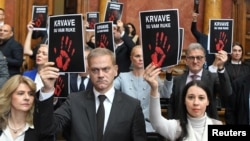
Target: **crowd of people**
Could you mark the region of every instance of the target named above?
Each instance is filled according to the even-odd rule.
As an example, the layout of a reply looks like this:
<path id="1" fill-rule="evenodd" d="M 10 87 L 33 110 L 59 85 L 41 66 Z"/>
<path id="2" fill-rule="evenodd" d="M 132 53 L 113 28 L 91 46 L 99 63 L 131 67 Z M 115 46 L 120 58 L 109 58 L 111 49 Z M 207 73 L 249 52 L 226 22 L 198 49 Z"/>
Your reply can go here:
<path id="1" fill-rule="evenodd" d="M 84 49 L 84 58 L 85 72 L 69 73 L 69 92 L 63 101 L 56 96 L 56 83 L 60 75 L 59 68 L 56 67 L 55 62 L 48 62 L 48 31 L 35 31 L 31 20 L 27 25 L 28 32 L 24 44 L 15 41 L 13 29 L 9 24 L 4 23 L 4 9 L 0 8 L 0 134 L 0 140 L 33 141 L 55 141 L 59 132 L 68 141 L 88 141 L 92 140 L 103 141 L 117 140 L 122 141 L 145 141 L 150 139 L 147 135 L 155 132 L 158 136 L 151 140 L 174 140 L 205 141 L 208 137 L 208 125 L 250 125 L 249 95 L 250 91 L 250 66 L 243 61 L 243 46 L 237 42 L 233 43 L 231 55 L 222 49 L 212 56 L 207 50 L 207 36 L 196 29 L 198 13 L 193 13 L 193 20 L 191 30 L 197 41 L 186 47 L 185 57 L 186 69 L 183 74 L 176 76 L 172 74 L 174 65 L 164 70 L 165 78 L 160 77 L 163 71 L 154 61 L 145 68 L 143 62 L 143 48 L 136 32 L 135 26 L 131 23 L 124 23 L 120 19 L 113 28 L 115 51 L 95 46 L 95 38 L 93 34 L 86 42 Z M 34 69 L 21 71 L 24 55 L 34 59 Z M 163 117 L 161 109 L 161 97 L 169 100 L 167 107 L 167 115 Z M 225 121 L 220 120 L 218 114 L 218 108 L 225 108 Z M 41 38 L 41 42 L 33 47 L 32 39 Z"/>

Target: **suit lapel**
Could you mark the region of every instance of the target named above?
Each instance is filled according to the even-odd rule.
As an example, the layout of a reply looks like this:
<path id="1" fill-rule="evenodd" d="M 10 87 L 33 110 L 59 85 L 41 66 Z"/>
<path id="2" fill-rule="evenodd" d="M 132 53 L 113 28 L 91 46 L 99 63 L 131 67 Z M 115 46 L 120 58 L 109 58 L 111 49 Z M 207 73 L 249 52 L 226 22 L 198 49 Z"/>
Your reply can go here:
<path id="1" fill-rule="evenodd" d="M 208 73 L 209 72 L 203 69 L 201 79 L 203 81 L 205 81 L 209 79 Z"/>
<path id="2" fill-rule="evenodd" d="M 96 129 L 97 131 L 96 126 L 97 126 L 96 123 L 96 107 L 94 94 L 92 89 L 90 92 L 89 90 L 87 94 L 86 92 L 86 107 L 87 117 L 89 121 L 90 126 L 94 137 L 96 141 Z"/>
<path id="3" fill-rule="evenodd" d="M 91 80 L 89 79 L 86 89 L 92 89 L 93 86 Z"/>
<path id="4" fill-rule="evenodd" d="M 181 89 L 186 85 L 188 74 L 188 72 L 185 72 L 185 74 L 180 76 L 179 82 L 177 84 L 181 85 L 179 86 L 177 87 L 180 87 L 180 89 Z M 183 81 L 184 80 L 186 81 Z M 182 91 L 183 90 L 181 90 L 181 91 Z"/>

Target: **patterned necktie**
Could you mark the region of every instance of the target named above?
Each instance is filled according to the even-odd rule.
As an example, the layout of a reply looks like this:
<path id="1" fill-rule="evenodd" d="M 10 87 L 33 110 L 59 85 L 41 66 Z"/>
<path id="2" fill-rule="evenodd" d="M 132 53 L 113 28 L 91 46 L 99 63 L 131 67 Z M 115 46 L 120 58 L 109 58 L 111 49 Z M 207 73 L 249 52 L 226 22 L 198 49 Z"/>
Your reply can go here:
<path id="1" fill-rule="evenodd" d="M 192 80 L 197 80 L 198 76 L 199 75 L 194 75 L 196 74 L 192 75 L 191 76 Z"/>
<path id="2" fill-rule="evenodd" d="M 100 103 L 96 116 L 97 122 L 97 135 L 98 141 L 101 141 L 103 136 L 104 122 L 105 115 L 105 111 L 104 107 L 103 102 L 106 98 L 106 96 L 104 95 L 100 95 L 98 96 Z"/>

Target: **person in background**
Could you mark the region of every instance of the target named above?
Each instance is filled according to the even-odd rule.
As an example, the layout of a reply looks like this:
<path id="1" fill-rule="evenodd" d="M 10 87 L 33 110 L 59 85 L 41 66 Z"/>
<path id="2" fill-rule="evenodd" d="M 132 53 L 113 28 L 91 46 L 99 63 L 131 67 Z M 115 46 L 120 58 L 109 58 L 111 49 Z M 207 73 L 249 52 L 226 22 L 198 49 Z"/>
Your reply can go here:
<path id="1" fill-rule="evenodd" d="M 54 137 L 52 136 L 47 136 L 43 138 L 38 136 L 37 131 L 34 127 L 33 122 L 34 102 L 36 89 L 36 85 L 32 80 L 25 76 L 19 75 L 15 75 L 10 78 L 5 83 L 0 91 L 0 140 L 3 141 L 54 141 Z"/>
<path id="2" fill-rule="evenodd" d="M 70 73 L 70 92 L 77 92 L 89 89 L 92 89 L 93 86 L 91 81 L 90 80 L 89 76 L 88 67 L 87 57 L 90 52 L 93 49 L 89 47 L 87 47 L 85 45 L 84 52 L 85 57 L 84 59 L 86 72 L 76 73 Z"/>
<path id="3" fill-rule="evenodd" d="M 242 76 L 238 78 L 232 82 L 232 94 L 229 98 L 229 104 L 226 106 L 225 111 L 225 120 L 226 124 L 235 125 L 250 125 L 250 102 L 250 70 L 247 75 L 243 76 Z"/>
<path id="4" fill-rule="evenodd" d="M 9 74 L 8 69 L 6 58 L 4 58 L 4 56 L 0 50 L 0 89 L 1 89 L 3 85 L 7 80 L 9 78 Z"/>
<path id="5" fill-rule="evenodd" d="M 120 20 L 117 21 L 117 26 L 114 26 L 114 31 L 113 29 L 114 36 L 115 48 L 116 62 L 118 66 L 118 75 L 121 72 L 129 72 L 130 70 L 131 65 L 130 54 L 132 49 L 135 45 L 131 38 L 130 39 L 126 33 L 125 34 L 123 22 Z"/>
<path id="6" fill-rule="evenodd" d="M 131 23 L 127 23 L 126 25 L 125 23 L 125 30 L 126 34 L 130 37 L 135 44 L 135 45 L 139 45 L 140 44 L 140 40 L 138 35 L 136 34 L 136 30 L 135 26 Z"/>
<path id="7" fill-rule="evenodd" d="M 227 62 L 225 63 L 225 67 L 227 71 L 230 78 L 230 82 L 232 82 L 236 79 L 242 76 L 244 76 L 248 74 L 250 68 L 249 67 L 243 60 L 243 47 L 239 42 L 235 42 L 232 47 L 232 53 L 230 54 L 228 58 L 229 58 Z M 218 71 L 217 70 L 217 60 L 215 60 L 213 64 L 210 66 L 209 67 L 209 71 L 214 72 Z"/>
<path id="8" fill-rule="evenodd" d="M 53 134 L 57 131 L 70 124 L 71 135 L 69 140 L 74 141 L 88 141 L 96 140 L 109 141 L 113 140 L 126 141 L 146 141 L 146 136 L 145 125 L 143 113 L 140 105 L 140 101 L 129 96 L 115 89 L 113 85 L 114 78 L 117 74 L 118 67 L 117 67 L 114 53 L 108 49 L 104 48 L 95 48 L 88 54 L 88 69 L 91 80 L 93 84 L 93 89 L 69 94 L 67 100 L 53 113 L 53 102 L 54 84 L 59 75 L 59 69 L 54 66 L 54 62 L 47 62 L 40 72 L 40 75 L 44 83 L 44 86 L 38 94 L 39 99 L 36 102 L 36 110 L 35 114 L 36 124 L 39 129 L 41 136 L 44 136 Z M 98 107 L 100 106 L 104 110 L 103 117 L 105 123 L 101 124 L 95 119 L 99 118 L 99 112 Z M 103 125 L 102 129 L 96 128 Z M 105 99 L 102 103 L 101 97 Z"/>
<path id="9" fill-rule="evenodd" d="M 23 48 L 21 44 L 19 42 L 15 41 L 14 37 L 14 33 L 12 27 L 8 24 L 4 24 L 4 25 L 0 27 L 0 40 L 2 40 L 2 42 L 0 45 L 0 52 L 1 50 L 8 63 L 8 67 L 9 75 L 12 76 L 16 74 L 21 74 L 21 69 L 23 62 Z"/>
<path id="10" fill-rule="evenodd" d="M 178 112 L 181 107 L 180 108 L 181 94 L 183 90 L 183 89 L 187 83 L 195 79 L 196 80 L 201 80 L 205 82 L 208 86 L 213 95 L 213 101 L 210 101 L 210 104 L 214 104 L 214 107 L 218 106 L 218 108 L 222 108 L 219 106 L 222 104 L 216 99 L 219 99 L 224 102 L 226 102 L 226 99 L 220 99 L 223 97 L 221 96 L 226 97 L 231 94 L 232 91 L 231 86 L 230 80 L 226 70 L 224 67 L 224 63 L 227 61 L 227 57 L 228 57 L 226 52 L 222 50 L 220 51 L 216 54 L 216 58 L 218 59 L 218 68 L 217 73 L 213 73 L 203 68 L 206 59 L 205 54 L 205 50 L 200 43 L 192 43 L 187 47 L 186 52 L 186 59 L 185 59 L 188 70 L 186 71 L 181 75 L 173 77 L 173 87 L 171 96 L 169 101 L 167 114 L 169 119 L 178 119 L 179 115 L 178 116 Z M 217 112 L 217 108 L 213 109 Z"/>
<path id="11" fill-rule="evenodd" d="M 142 48 L 139 44 L 132 48 L 130 59 L 132 63 L 132 70 L 133 71 L 120 73 L 115 79 L 114 83 L 114 87 L 119 90 L 129 95 L 130 96 L 140 100 L 144 115 L 146 127 L 146 132 L 154 132 L 154 130 L 151 125 L 150 123 L 149 116 L 149 98 L 150 88 L 149 84 L 145 81 L 143 77 L 144 71 L 143 57 Z M 164 85 L 162 81 L 158 76 L 159 90 L 160 96 L 166 98 L 170 98 L 170 96 L 172 89 L 172 82 L 170 81 L 164 81 L 164 83 L 171 83 Z M 164 87 L 168 85 L 168 88 Z"/>
<path id="12" fill-rule="evenodd" d="M 89 39 L 86 43 L 87 45 L 93 49 L 95 48 L 95 35 L 91 35 Z"/>
<path id="13" fill-rule="evenodd" d="M 215 105 L 210 103 L 213 101 L 213 95 L 208 85 L 200 80 L 194 80 L 189 82 L 185 85 L 181 94 L 181 99 L 179 105 L 180 105 L 178 110 L 180 114 L 179 118 L 171 120 L 167 119 L 161 115 L 160 98 L 158 87 L 158 83 L 157 79 L 160 72 L 161 72 L 161 68 L 157 68 L 154 64 L 150 64 L 145 70 L 144 77 L 149 84 L 151 88 L 150 97 L 150 117 L 151 123 L 153 127 L 156 131 L 158 133 L 164 137 L 169 140 L 176 140 L 180 141 L 184 140 L 193 141 L 207 141 L 208 137 L 208 125 L 222 125 L 223 123 L 215 118 L 217 118 L 217 112 L 213 109 L 216 109 Z"/>
<path id="14" fill-rule="evenodd" d="M 34 39 L 38 38 L 39 37 L 34 37 L 32 36 L 38 32 L 42 32 L 42 33 L 45 31 L 33 31 L 34 26 L 32 25 L 34 25 L 33 21 L 30 21 L 27 26 L 28 32 L 26 36 L 25 42 L 24 43 L 24 47 L 23 54 L 28 56 L 35 61 L 36 61 L 36 56 L 38 49 L 39 48 L 41 44 L 48 44 L 47 37 L 45 37 L 45 34 L 44 36 L 42 35 L 41 34 L 42 38 L 46 38 L 45 39 L 42 39 L 41 43 L 36 45 L 33 49 L 31 45 L 31 40 Z M 47 41 L 42 41 L 45 40 Z"/>
<path id="15" fill-rule="evenodd" d="M 0 8 L 0 26 L 4 25 L 5 21 L 5 10 L 2 8 Z"/>
<path id="16" fill-rule="evenodd" d="M 35 61 L 36 67 L 34 69 L 25 71 L 24 70 L 23 75 L 28 77 L 33 80 L 36 83 L 37 89 L 38 92 L 44 85 L 40 77 L 39 72 L 45 63 L 48 62 L 48 45 L 44 44 L 41 44 L 36 54 L 36 63 Z"/>
<path id="17" fill-rule="evenodd" d="M 197 18 L 199 14 L 194 12 L 193 12 L 192 16 L 193 18 L 191 26 L 191 31 L 192 33 L 196 39 L 198 43 L 199 43 L 203 46 L 206 51 L 206 62 L 204 64 L 204 68 L 207 69 L 208 69 L 208 66 L 212 65 L 214 60 L 215 60 L 215 58 L 214 54 L 209 54 L 209 51 L 207 49 L 208 37 L 209 36 L 205 34 L 200 32 L 200 31 L 197 30 Z"/>
<path id="18" fill-rule="evenodd" d="M 246 76 L 249 71 L 250 71 L 250 67 L 243 61 L 243 48 L 241 44 L 237 42 L 235 42 L 232 47 L 232 53 L 230 54 L 228 54 L 228 60 L 225 64 L 225 69 L 226 69 L 230 79 L 231 84 L 235 79 L 236 79 L 243 76 Z M 216 58 L 212 65 L 209 66 L 208 70 L 211 72 L 217 72 L 218 67 L 217 66 L 218 60 L 219 62 L 218 58 Z M 221 105 L 224 109 L 226 107 L 226 103 L 222 101 Z M 221 99 L 227 99 L 227 97 L 222 96 Z M 227 103 L 230 104 L 232 103 Z"/>

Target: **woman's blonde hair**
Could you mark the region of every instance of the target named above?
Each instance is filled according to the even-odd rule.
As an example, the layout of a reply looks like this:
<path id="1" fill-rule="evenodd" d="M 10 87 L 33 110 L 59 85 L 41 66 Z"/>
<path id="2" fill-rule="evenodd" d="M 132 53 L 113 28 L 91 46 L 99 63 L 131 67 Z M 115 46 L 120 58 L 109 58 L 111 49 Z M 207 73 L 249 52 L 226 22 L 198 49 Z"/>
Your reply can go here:
<path id="1" fill-rule="evenodd" d="M 4 83 L 4 84 L 0 91 L 0 129 L 5 129 L 7 125 L 8 119 L 9 113 L 10 115 L 11 105 L 11 99 L 12 95 L 16 90 L 19 86 L 21 84 L 26 84 L 31 90 L 35 97 L 36 88 L 36 84 L 29 78 L 25 76 L 19 75 L 15 75 L 11 77 Z M 33 117 L 34 107 L 34 103 L 33 103 L 32 107 L 29 111 L 26 118 L 26 122 L 32 125 L 33 125 Z"/>

